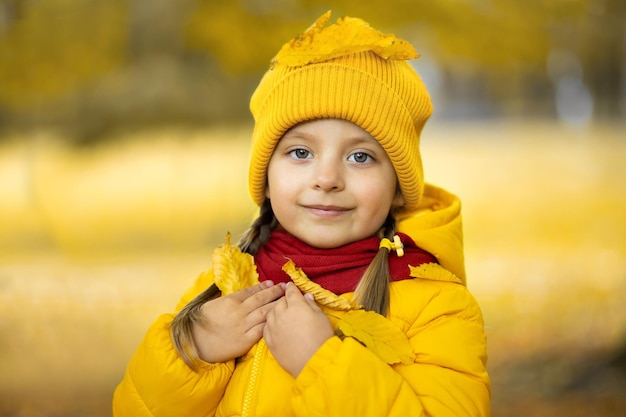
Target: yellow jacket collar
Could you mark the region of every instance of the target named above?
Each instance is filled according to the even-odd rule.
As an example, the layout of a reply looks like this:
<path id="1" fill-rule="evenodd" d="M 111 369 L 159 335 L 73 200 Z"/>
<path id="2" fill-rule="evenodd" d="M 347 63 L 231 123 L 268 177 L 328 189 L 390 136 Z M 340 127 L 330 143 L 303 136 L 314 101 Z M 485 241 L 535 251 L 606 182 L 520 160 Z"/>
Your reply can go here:
<path id="1" fill-rule="evenodd" d="M 415 242 L 417 246 L 427 251 L 436 257 L 440 264 L 461 279 L 464 285 L 466 281 L 466 277 L 464 261 L 463 238 L 460 199 L 455 195 L 443 189 L 430 184 L 426 184 L 424 194 L 418 210 L 415 214 L 399 223 L 398 230 L 410 236 Z"/>

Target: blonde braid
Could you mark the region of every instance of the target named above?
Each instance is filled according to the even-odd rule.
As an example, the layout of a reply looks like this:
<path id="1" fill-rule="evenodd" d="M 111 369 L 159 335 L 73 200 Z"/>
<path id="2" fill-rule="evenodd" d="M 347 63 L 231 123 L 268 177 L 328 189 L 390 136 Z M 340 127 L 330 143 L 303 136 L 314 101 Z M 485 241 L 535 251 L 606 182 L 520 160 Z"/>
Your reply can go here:
<path id="1" fill-rule="evenodd" d="M 197 372 L 199 369 L 200 359 L 193 337 L 193 325 L 202 322 L 202 317 L 201 308 L 207 302 L 220 296 L 221 292 L 215 284 L 212 284 L 204 291 L 188 303 L 175 317 L 170 325 L 170 334 L 175 347 L 177 351 L 185 363 L 193 370 Z"/>
<path id="2" fill-rule="evenodd" d="M 270 233 L 277 227 L 278 222 L 272 210 L 270 200 L 266 199 L 263 203 L 260 209 L 259 215 L 242 237 L 238 245 L 241 251 L 250 254 L 255 255 L 258 251 L 269 239 Z"/>
<path id="3" fill-rule="evenodd" d="M 391 278 L 389 270 L 389 250 L 382 246 L 364 273 L 355 290 L 354 296 L 356 304 L 362 305 L 366 311 L 367 310 L 376 312 L 384 316 L 388 313 L 390 300 L 389 285 Z M 396 220 L 394 216 L 390 214 L 383 225 L 379 233 L 379 237 L 384 238 L 392 239 L 396 229 Z"/>

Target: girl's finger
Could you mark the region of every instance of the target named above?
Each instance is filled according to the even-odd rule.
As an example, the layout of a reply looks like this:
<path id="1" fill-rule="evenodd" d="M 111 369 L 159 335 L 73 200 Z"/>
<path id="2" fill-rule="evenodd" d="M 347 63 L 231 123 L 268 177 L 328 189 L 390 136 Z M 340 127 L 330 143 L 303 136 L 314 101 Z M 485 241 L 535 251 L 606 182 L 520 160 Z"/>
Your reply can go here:
<path id="1" fill-rule="evenodd" d="M 242 301 L 242 305 L 246 308 L 248 313 L 255 310 L 264 305 L 272 302 L 278 299 L 283 296 L 285 292 L 283 283 L 279 285 L 272 285 L 266 288 L 263 288 L 250 294 L 247 298 Z"/>
<path id="2" fill-rule="evenodd" d="M 276 307 L 281 303 L 281 298 L 272 302 L 266 304 L 250 312 L 247 317 L 247 322 L 250 327 L 257 325 L 257 324 L 266 322 L 269 316 Z"/>
<path id="3" fill-rule="evenodd" d="M 265 281 L 250 287 L 248 287 L 230 294 L 230 296 L 242 302 L 257 293 L 265 289 L 270 288 L 274 286 L 274 283 L 270 280 Z"/>
<path id="4" fill-rule="evenodd" d="M 316 303 L 312 294 L 308 293 L 302 294 L 295 284 L 292 283 L 288 283 L 285 293 L 285 297 L 289 303 L 300 303 L 305 302 L 308 306 L 317 311 L 320 310 Z"/>
<path id="5" fill-rule="evenodd" d="M 310 307 L 316 311 L 321 310 L 317 304 L 313 295 L 314 294 L 309 293 L 305 293 L 304 296 L 305 300 Z"/>
<path id="6" fill-rule="evenodd" d="M 292 302 L 301 302 L 303 297 L 302 293 L 300 291 L 294 283 L 290 282 L 289 281 L 286 285 L 285 292 L 285 297 L 287 301 L 287 305 L 288 304 Z"/>

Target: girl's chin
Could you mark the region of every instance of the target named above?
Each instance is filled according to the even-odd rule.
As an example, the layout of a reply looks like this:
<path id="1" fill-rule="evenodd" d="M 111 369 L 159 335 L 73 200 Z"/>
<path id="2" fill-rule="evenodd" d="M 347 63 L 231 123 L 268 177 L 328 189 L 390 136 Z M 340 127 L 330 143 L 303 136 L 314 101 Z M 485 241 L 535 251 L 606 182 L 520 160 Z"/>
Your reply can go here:
<path id="1" fill-rule="evenodd" d="M 355 240 L 348 240 L 344 237 L 334 237 L 326 235 L 322 236 L 312 236 L 309 234 L 306 236 L 295 236 L 300 240 L 304 242 L 313 247 L 320 249 L 333 249 L 345 245 L 354 241 Z"/>

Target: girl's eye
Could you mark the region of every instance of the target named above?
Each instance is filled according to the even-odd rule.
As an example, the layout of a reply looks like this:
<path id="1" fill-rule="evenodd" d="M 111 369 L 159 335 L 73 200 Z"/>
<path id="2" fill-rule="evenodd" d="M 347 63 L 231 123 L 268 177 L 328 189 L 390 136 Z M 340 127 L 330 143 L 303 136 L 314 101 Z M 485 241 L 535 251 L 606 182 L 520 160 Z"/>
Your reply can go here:
<path id="1" fill-rule="evenodd" d="M 352 162 L 361 163 L 365 163 L 371 160 L 371 156 L 366 153 L 362 152 L 357 152 L 349 156 L 348 160 Z"/>
<path id="2" fill-rule="evenodd" d="M 300 149 L 296 149 L 289 152 L 290 153 L 288 154 L 297 159 L 306 159 L 311 157 L 311 153 L 309 151 L 305 149 L 299 148 Z"/>

